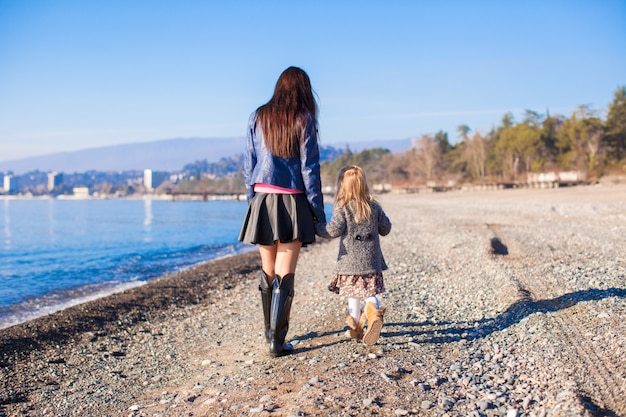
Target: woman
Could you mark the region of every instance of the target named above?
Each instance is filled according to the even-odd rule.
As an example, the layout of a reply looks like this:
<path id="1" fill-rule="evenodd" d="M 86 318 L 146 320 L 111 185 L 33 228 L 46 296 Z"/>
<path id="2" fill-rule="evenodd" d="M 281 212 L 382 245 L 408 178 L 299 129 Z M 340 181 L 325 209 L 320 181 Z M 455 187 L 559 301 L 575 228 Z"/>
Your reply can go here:
<path id="1" fill-rule="evenodd" d="M 308 75 L 301 68 L 289 67 L 279 76 L 271 100 L 260 107 L 250 116 L 247 135 L 247 146 L 244 164 L 244 177 L 249 207 L 239 237 L 243 243 L 258 244 L 263 269 L 260 279 L 259 289 L 261 294 L 265 326 L 265 337 L 270 346 L 270 355 L 274 357 L 291 353 L 293 348 L 285 339 L 288 331 L 290 310 L 294 292 L 294 280 L 297 261 L 301 247 L 315 241 L 314 221 L 325 221 L 320 175 L 318 142 L 317 137 L 317 105 Z"/>

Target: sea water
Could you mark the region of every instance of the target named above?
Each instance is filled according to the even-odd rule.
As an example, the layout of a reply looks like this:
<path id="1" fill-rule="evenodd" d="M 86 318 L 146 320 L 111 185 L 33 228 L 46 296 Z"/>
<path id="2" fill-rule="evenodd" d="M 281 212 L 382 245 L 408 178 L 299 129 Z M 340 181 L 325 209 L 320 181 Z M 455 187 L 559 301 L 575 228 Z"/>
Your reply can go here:
<path id="1" fill-rule="evenodd" d="M 197 201 L 121 200 L 2 199 L 0 203 L 0 329 L 80 303 L 131 287 L 141 285 L 151 279 L 170 273 L 186 269 L 205 261 L 243 252 L 255 247 L 239 243 L 237 237 L 248 205 L 243 201 Z"/>

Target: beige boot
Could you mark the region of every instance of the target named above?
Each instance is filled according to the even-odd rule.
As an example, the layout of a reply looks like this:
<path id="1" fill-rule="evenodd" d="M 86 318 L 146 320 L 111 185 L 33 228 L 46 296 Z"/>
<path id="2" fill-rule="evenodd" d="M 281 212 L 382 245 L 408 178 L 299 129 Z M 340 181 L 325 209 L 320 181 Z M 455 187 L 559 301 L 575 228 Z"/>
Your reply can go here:
<path id="1" fill-rule="evenodd" d="M 380 335 L 381 330 L 383 326 L 383 319 L 386 308 L 378 310 L 374 302 L 368 302 L 365 307 L 365 311 L 364 313 L 367 318 L 367 329 L 363 336 L 363 343 L 368 346 L 374 345 L 377 341 Z"/>
<path id="2" fill-rule="evenodd" d="M 365 313 L 362 313 L 358 324 L 349 313 L 346 318 L 346 322 L 349 327 L 346 332 L 346 336 L 347 336 L 358 341 L 362 340 L 364 331 L 363 332 L 363 328 L 366 318 Z"/>

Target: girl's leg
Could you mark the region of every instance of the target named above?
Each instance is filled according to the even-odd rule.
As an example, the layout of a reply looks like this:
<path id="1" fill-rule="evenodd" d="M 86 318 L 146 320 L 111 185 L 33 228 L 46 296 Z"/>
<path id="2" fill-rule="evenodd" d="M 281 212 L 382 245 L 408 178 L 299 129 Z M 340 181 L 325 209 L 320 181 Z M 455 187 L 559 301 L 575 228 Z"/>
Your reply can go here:
<path id="1" fill-rule="evenodd" d="M 348 297 L 348 315 L 346 319 L 346 323 L 348 324 L 348 329 L 346 335 L 353 339 L 361 340 L 363 336 L 363 328 L 365 317 L 366 316 L 361 314 L 361 307 L 360 298 L 356 297 Z"/>
<path id="2" fill-rule="evenodd" d="M 378 296 L 372 296 L 365 299 L 365 304 L 369 303 L 367 302 L 373 302 L 376 307 L 377 310 L 380 309 L 380 303 L 377 297 Z"/>
<path id="3" fill-rule="evenodd" d="M 360 298 L 356 297 L 348 297 L 348 312 L 352 317 L 356 323 L 358 323 L 361 316 L 361 303 Z"/>
<path id="4" fill-rule="evenodd" d="M 366 298 L 365 313 L 368 323 L 366 331 L 363 336 L 363 343 L 369 346 L 376 343 L 380 335 L 381 330 L 383 326 L 384 315 L 386 310 L 385 308 L 380 308 L 379 299 L 375 296 Z"/>

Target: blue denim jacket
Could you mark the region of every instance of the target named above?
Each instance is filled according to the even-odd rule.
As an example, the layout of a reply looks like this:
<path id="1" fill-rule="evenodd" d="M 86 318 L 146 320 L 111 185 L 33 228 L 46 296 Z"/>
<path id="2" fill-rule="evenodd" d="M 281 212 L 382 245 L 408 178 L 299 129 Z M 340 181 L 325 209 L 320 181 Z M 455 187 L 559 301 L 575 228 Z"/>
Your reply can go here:
<path id="1" fill-rule="evenodd" d="M 246 195 L 249 202 L 254 196 L 254 184 L 263 183 L 303 191 L 306 195 L 314 217 L 318 221 L 325 221 L 323 198 L 321 187 L 319 156 L 316 123 L 312 116 L 307 113 L 307 120 L 304 137 L 301 144 L 299 156 L 287 158 L 276 157 L 265 147 L 262 130 L 256 123 L 256 112 L 253 112 L 249 119 L 247 135 L 247 147 L 244 162 L 244 177 L 246 189 Z"/>

